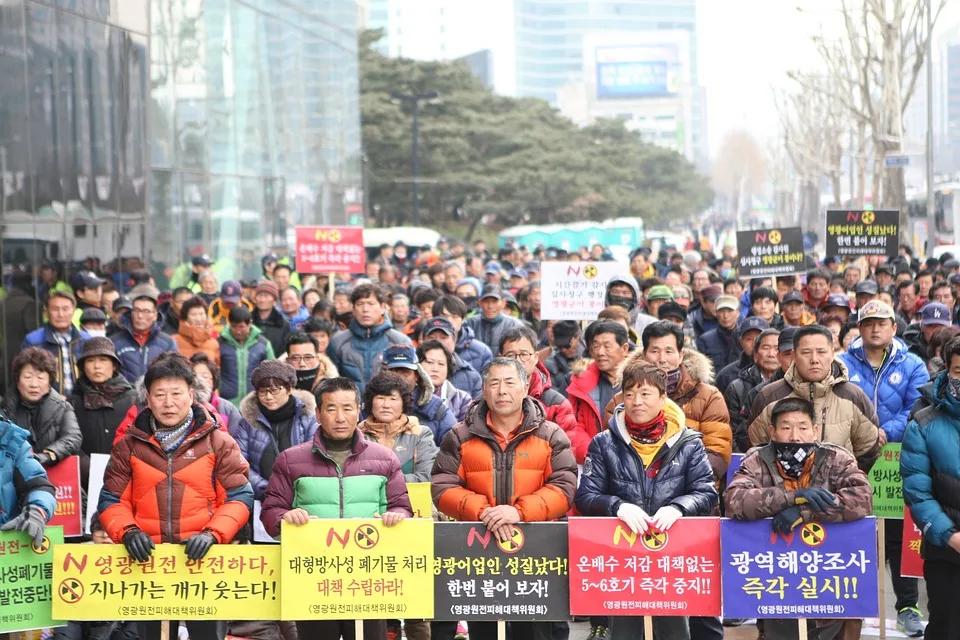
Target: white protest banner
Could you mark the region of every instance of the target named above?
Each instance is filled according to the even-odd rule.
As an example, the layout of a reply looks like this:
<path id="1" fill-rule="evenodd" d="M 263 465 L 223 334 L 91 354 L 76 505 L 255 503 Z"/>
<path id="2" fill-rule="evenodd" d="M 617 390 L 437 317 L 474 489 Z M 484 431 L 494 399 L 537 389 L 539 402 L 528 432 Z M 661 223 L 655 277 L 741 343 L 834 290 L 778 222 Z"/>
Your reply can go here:
<path id="1" fill-rule="evenodd" d="M 105 471 L 110 458 L 109 454 L 91 454 L 90 461 L 86 508 L 84 534 L 91 535 L 91 523 L 93 518 L 97 511 L 97 507 L 103 483 Z"/>
<path id="2" fill-rule="evenodd" d="M 607 284 L 613 276 L 623 276 L 631 278 L 628 265 L 624 263 L 605 261 L 607 262 L 543 262 L 541 277 L 541 320 L 595 320 L 600 312 L 605 308 L 605 295 Z"/>

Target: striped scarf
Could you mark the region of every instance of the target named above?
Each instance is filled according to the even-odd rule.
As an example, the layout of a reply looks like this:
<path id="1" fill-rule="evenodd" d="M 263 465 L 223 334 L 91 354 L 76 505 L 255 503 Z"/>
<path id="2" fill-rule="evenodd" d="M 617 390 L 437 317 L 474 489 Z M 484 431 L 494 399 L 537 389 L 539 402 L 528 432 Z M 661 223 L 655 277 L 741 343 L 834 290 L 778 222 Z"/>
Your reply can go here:
<path id="1" fill-rule="evenodd" d="M 154 417 L 151 415 L 150 422 L 155 436 L 162 449 L 168 454 L 173 452 L 183 443 L 187 436 L 193 421 L 193 412 L 191 411 L 184 422 L 177 427 L 171 429 L 163 428 L 156 422 Z"/>

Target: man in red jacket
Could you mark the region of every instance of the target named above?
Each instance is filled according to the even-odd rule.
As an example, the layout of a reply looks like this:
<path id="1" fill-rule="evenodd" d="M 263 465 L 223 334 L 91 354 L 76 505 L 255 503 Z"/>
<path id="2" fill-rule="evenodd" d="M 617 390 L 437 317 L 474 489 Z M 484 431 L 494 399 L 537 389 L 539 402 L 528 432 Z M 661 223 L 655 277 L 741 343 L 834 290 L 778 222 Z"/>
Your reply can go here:
<path id="1" fill-rule="evenodd" d="M 528 326 L 522 325 L 510 329 L 502 336 L 499 347 L 500 356 L 517 360 L 525 369 L 529 381 L 527 394 L 542 403 L 546 409 L 546 419 L 558 425 L 568 434 L 576 428 L 576 421 L 571 404 L 563 395 L 553 389 L 550 374 L 544 365 L 539 361 L 536 345 L 538 341 L 536 333 Z"/>

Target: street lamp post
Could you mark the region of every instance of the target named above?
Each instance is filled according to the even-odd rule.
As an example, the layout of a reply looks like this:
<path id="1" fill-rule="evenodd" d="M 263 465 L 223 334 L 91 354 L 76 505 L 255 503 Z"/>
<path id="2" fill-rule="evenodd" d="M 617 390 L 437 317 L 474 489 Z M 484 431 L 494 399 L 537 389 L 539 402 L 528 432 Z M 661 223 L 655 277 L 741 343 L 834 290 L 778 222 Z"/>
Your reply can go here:
<path id="1" fill-rule="evenodd" d="M 418 180 L 419 176 L 419 117 L 421 101 L 434 101 L 438 99 L 440 94 L 436 91 L 412 94 L 392 93 L 391 96 L 394 100 L 408 102 L 412 105 L 412 221 L 414 226 L 419 226 Z"/>
<path id="2" fill-rule="evenodd" d="M 933 122 L 934 117 L 933 90 L 934 75 L 933 70 L 933 18 L 934 4 L 932 0 L 927 2 L 927 53 L 926 94 L 927 100 L 926 171 L 927 193 L 927 239 L 926 256 L 933 256 L 933 250 L 937 245 L 936 218 L 936 205 L 934 191 L 934 145 Z"/>

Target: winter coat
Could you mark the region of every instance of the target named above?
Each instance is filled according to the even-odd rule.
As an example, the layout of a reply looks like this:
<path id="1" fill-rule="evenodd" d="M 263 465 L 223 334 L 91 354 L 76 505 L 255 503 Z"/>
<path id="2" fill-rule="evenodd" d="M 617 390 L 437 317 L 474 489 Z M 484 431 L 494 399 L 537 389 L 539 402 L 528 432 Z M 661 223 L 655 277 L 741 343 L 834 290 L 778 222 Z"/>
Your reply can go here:
<path id="1" fill-rule="evenodd" d="M 464 391 L 458 389 L 449 383 L 449 381 L 445 381 L 440 389 L 439 397 L 445 399 L 450 410 L 453 414 L 456 422 L 461 422 L 465 417 L 473 398 Z"/>
<path id="2" fill-rule="evenodd" d="M 738 360 L 742 350 L 736 335 L 736 330 L 728 330 L 718 326 L 718 327 L 701 335 L 696 342 L 697 351 L 708 357 L 712 361 L 714 370 L 721 370 L 729 364 Z"/>
<path id="3" fill-rule="evenodd" d="M 8 421 L 0 420 L 0 477 L 3 481 L 0 485 L 0 526 L 18 516 L 25 506 L 41 507 L 47 516 L 47 522 L 54 515 L 56 508 L 55 489 L 48 479 L 45 470 L 35 458 L 29 440 L 30 433 Z"/>
<path id="4" fill-rule="evenodd" d="M 455 352 L 459 357 L 469 364 L 478 372 L 482 372 L 484 367 L 493 359 L 491 348 L 477 339 L 473 329 L 464 324 L 461 328 L 457 341 Z"/>
<path id="5" fill-rule="evenodd" d="M 253 324 L 260 329 L 266 340 L 271 344 L 274 354 L 279 355 L 286 352 L 286 343 L 292 331 L 289 323 L 277 308 L 273 308 L 270 314 L 266 319 L 262 319 L 258 310 L 251 311 L 253 318 Z"/>
<path id="6" fill-rule="evenodd" d="M 21 351 L 31 347 L 38 347 L 52 354 L 56 360 L 57 368 L 57 374 L 55 379 L 51 381 L 52 388 L 59 393 L 63 393 L 63 352 L 64 348 L 54 335 L 54 331 L 50 324 L 46 324 L 26 335 L 20 348 Z M 78 362 L 83 350 L 83 346 L 89 336 L 86 332 L 70 326 L 69 358 L 73 383 L 78 379 L 80 372 Z M 16 380 L 10 380 L 8 386 L 16 386 Z M 9 354 L 10 363 L 16 354 Z"/>
<path id="7" fill-rule="evenodd" d="M 302 508 L 316 518 L 370 518 L 388 511 L 402 513 L 411 518 L 413 514 L 398 456 L 384 446 L 366 440 L 359 431 L 354 432 L 351 452 L 341 470 L 329 456 L 321 433 L 318 429 L 312 442 L 293 447 L 281 453 L 276 462 L 266 491 L 260 520 L 270 536 L 280 536 L 282 514 L 295 508 Z"/>
<path id="8" fill-rule="evenodd" d="M 570 508 L 577 483 L 577 467 L 567 438 L 557 425 L 546 420 L 543 406 L 529 397 L 523 400 L 523 419 L 512 439 L 503 448 L 487 423 L 488 408 L 485 400 L 479 400 L 473 404 L 465 421 L 457 425 L 443 441 L 433 468 L 431 486 L 433 501 L 440 512 L 458 521 L 477 521 L 486 507 L 511 504 L 518 510 L 522 522 L 554 521 L 564 516 Z"/>
<path id="9" fill-rule="evenodd" d="M 86 480 L 89 470 L 89 459 L 92 454 L 110 454 L 118 427 L 123 421 L 128 411 L 135 404 L 137 391 L 123 376 L 118 375 L 103 384 L 115 390 L 116 394 L 112 401 L 104 397 L 104 407 L 93 403 L 87 408 L 87 383 L 83 377 L 74 388 L 70 403 L 74 410 L 82 437 L 81 452 L 81 478 Z M 90 394 L 89 399 L 92 402 L 96 395 Z"/>
<path id="10" fill-rule="evenodd" d="M 960 529 L 960 401 L 950 395 L 948 388 L 948 373 L 942 372 L 934 381 L 933 404 L 919 412 L 907 427 L 903 440 L 900 460 L 904 499 L 916 524 L 923 533 L 922 553 L 925 559 L 960 564 L 960 555 L 947 545 L 950 537 Z"/>
<path id="11" fill-rule="evenodd" d="M 235 404 L 240 404 L 252 387 L 252 373 L 263 361 L 275 359 L 273 348 L 257 326 L 251 326 L 250 334 L 243 345 L 239 344 L 227 326 L 220 335 L 219 342 L 221 365 L 221 377 L 220 392 L 223 397 Z"/>
<path id="12" fill-rule="evenodd" d="M 683 516 L 710 516 L 719 501 L 711 468 L 702 441 L 702 433 L 685 428 L 683 412 L 668 403 L 664 408 L 664 415 L 668 423 L 668 433 L 675 432 L 663 442 L 649 466 L 645 468 L 627 433 L 622 405 L 617 407 L 609 423 L 609 428 L 598 435 L 591 441 L 576 496 L 576 507 L 583 516 L 616 517 L 620 505 L 625 502 L 639 506 L 652 517 L 662 506 L 673 506 L 679 509 Z"/>
<path id="13" fill-rule="evenodd" d="M 240 449 L 241 454 L 250 466 L 250 483 L 253 489 L 255 499 L 262 500 L 271 474 L 271 468 L 264 468 L 265 457 L 271 467 L 281 452 L 279 448 L 275 428 L 260 410 L 255 393 L 251 393 L 242 400 L 239 408 L 242 419 L 236 429 L 230 431 Z M 319 426 L 316 417 L 316 402 L 312 394 L 301 390 L 293 390 L 295 409 L 294 417 L 290 429 L 290 439 L 293 446 L 311 442 Z"/>
<path id="14" fill-rule="evenodd" d="M 719 327 L 718 322 L 716 318 L 705 318 L 703 312 L 702 306 L 698 306 L 689 312 L 687 319 L 685 323 L 685 328 L 691 329 L 694 336 L 695 342 L 699 343 L 699 341 L 703 335 Z"/>
<path id="15" fill-rule="evenodd" d="M 552 383 L 550 375 L 543 363 L 538 363 L 536 371 L 531 377 L 528 388 L 528 396 L 537 400 L 544 406 L 547 420 L 556 424 L 566 433 L 576 430 L 576 418 L 571 404 L 564 396 L 552 388 Z"/>
<path id="16" fill-rule="evenodd" d="M 492 353 L 498 353 L 500 344 L 501 337 L 508 331 L 522 324 L 519 320 L 502 313 L 492 320 L 486 319 L 481 312 L 467 319 L 464 323 L 463 327 L 468 327 L 476 334 L 476 339 L 485 344 Z"/>
<path id="17" fill-rule="evenodd" d="M 221 397 L 218 392 L 214 392 L 210 401 L 211 406 L 216 410 L 223 423 L 227 428 L 231 435 L 235 437 L 234 432 L 239 426 L 242 417 L 238 408 L 231 402 Z"/>
<path id="18" fill-rule="evenodd" d="M 893 339 L 886 358 L 878 374 L 867 360 L 862 338 L 857 337 L 846 352 L 838 356 L 848 369 L 850 382 L 859 386 L 872 401 L 876 409 L 880 424 L 890 442 L 900 442 L 906 428 L 908 417 L 915 403 L 920 397 L 920 388 L 930 381 L 925 360 L 909 352 L 905 343 L 897 337 Z"/>
<path id="19" fill-rule="evenodd" d="M 366 384 L 379 368 L 383 353 L 389 346 L 399 344 L 410 344 L 410 340 L 400 332 L 394 329 L 388 320 L 384 320 L 378 325 L 368 328 L 361 327 L 354 318 L 346 331 L 339 332 L 331 339 L 327 352 L 342 375 L 356 382 L 362 393 Z"/>
<path id="20" fill-rule="evenodd" d="M 928 358 L 928 344 L 924 338 L 919 322 L 909 325 L 903 334 L 902 339 L 907 346 L 910 353 L 915 355 L 925 362 Z"/>
<path id="21" fill-rule="evenodd" d="M 743 453 L 750 449 L 750 444 L 747 432 L 747 420 L 749 416 L 750 406 L 747 399 L 751 390 L 765 381 L 758 366 L 754 364 L 740 371 L 738 377 L 728 387 L 724 397 L 730 416 L 735 448 L 736 451 Z"/>
<path id="22" fill-rule="evenodd" d="M 455 416 L 446 402 L 442 397 L 435 395 L 435 389 L 432 382 L 424 369 L 418 365 L 418 381 L 414 392 L 412 416 L 417 418 L 420 425 L 428 428 L 432 432 L 436 445 L 439 446 L 443 438 L 457 423 Z"/>
<path id="23" fill-rule="evenodd" d="M 208 313 L 215 332 L 219 333 L 230 324 L 228 318 L 230 309 L 229 310 L 220 297 L 216 297 L 209 306 Z M 247 308 L 255 318 L 258 314 L 256 309 L 253 303 L 245 298 L 241 298 L 239 305 Z"/>
<path id="24" fill-rule="evenodd" d="M 575 427 L 571 426 L 566 432 L 569 439 L 578 464 L 582 464 L 586 457 L 589 445 L 593 437 L 602 430 L 604 424 L 602 412 L 603 408 L 597 406 L 599 396 L 597 389 L 601 373 L 595 363 L 591 363 L 582 373 L 573 376 L 567 389 L 568 399 L 572 407 L 576 423 Z"/>
<path id="25" fill-rule="evenodd" d="M 193 422 L 185 441 L 169 456 L 161 447 L 153 433 L 150 409 L 141 411 L 125 436 L 114 448 L 108 464 L 98 505 L 100 523 L 113 541 L 120 542 L 127 531 L 139 527 L 156 542 L 179 543 L 204 530 L 212 532 L 219 543 L 228 544 L 248 521 L 253 505 L 253 492 L 247 480 L 249 468 L 233 438 L 220 429 L 202 405 L 193 404 Z"/>
<path id="26" fill-rule="evenodd" d="M 53 389 L 42 398 L 38 406 L 31 411 L 22 400 L 17 387 L 13 386 L 7 392 L 2 403 L 3 412 L 9 420 L 27 431 L 30 435 L 29 439 L 34 451 L 38 453 L 45 450 L 51 451 L 58 461 L 80 453 L 83 439 L 74 410 L 68 400 Z"/>
<path id="27" fill-rule="evenodd" d="M 449 378 L 449 382 L 455 387 L 464 391 L 472 398 L 478 397 L 481 393 L 482 381 L 479 372 L 455 353 L 452 356 L 454 369 Z"/>
<path id="28" fill-rule="evenodd" d="M 159 320 L 162 332 L 172 337 L 179 331 L 180 323 L 179 319 L 173 310 L 171 301 L 168 301 L 158 306 Z M 75 317 L 75 324 L 79 325 L 78 319 Z"/>
<path id="29" fill-rule="evenodd" d="M 855 458 L 844 448 L 828 443 L 819 443 L 816 448 L 808 487 L 825 489 L 837 496 L 837 503 L 821 513 L 815 512 L 806 504 L 798 505 L 803 522 L 848 522 L 871 516 L 873 512 L 872 498 L 873 492 L 866 475 L 858 466 Z M 770 443 L 753 449 L 746 455 L 724 495 L 727 516 L 735 519 L 754 520 L 773 517 L 785 509 L 795 505 L 795 491 L 787 490 L 776 460 L 774 446 Z"/>
<path id="30" fill-rule="evenodd" d="M 438 450 L 431 431 L 419 423 L 415 416 L 402 415 L 400 419 L 390 424 L 386 424 L 374 422 L 372 417 L 365 420 L 358 425 L 358 430 L 362 432 L 367 440 L 378 443 L 391 450 L 398 458 L 406 483 L 430 482 L 432 469 Z"/>
<path id="31" fill-rule="evenodd" d="M 178 332 L 172 336 L 178 350 L 188 359 L 198 352 L 202 352 L 211 358 L 219 368 L 220 364 L 220 350 L 217 338 L 211 336 L 211 327 L 198 328 L 186 323 L 181 323 Z"/>
<path id="32" fill-rule="evenodd" d="M 773 405 L 779 400 L 789 397 L 800 397 L 813 403 L 817 425 L 821 425 L 821 441 L 839 445 L 852 453 L 866 472 L 878 458 L 881 447 L 877 414 L 870 400 L 860 388 L 849 381 L 846 367 L 840 360 L 833 360 L 831 373 L 820 383 L 811 383 L 802 381 L 796 371 L 796 364 L 791 365 L 782 380 L 768 385 L 761 390 L 752 406 L 748 420 L 748 434 L 751 445 L 756 446 L 768 442 Z"/>
<path id="33" fill-rule="evenodd" d="M 291 316 L 281 310 L 281 313 L 290 325 L 292 331 L 298 331 L 303 324 L 310 318 L 310 312 L 305 307 L 301 306 L 295 315 Z"/>
<path id="34" fill-rule="evenodd" d="M 752 356 L 748 356 L 745 352 L 741 352 L 739 359 L 730 363 L 718 371 L 715 382 L 715 386 L 725 395 L 730 384 L 737 379 L 742 371 L 749 368 L 754 364 Z"/>
<path id="35" fill-rule="evenodd" d="M 572 365 L 580 356 L 570 359 L 566 358 L 560 351 L 554 349 L 552 353 L 546 360 L 544 364 L 550 375 L 553 388 L 566 397 L 568 387 L 572 377 Z"/>
<path id="36" fill-rule="evenodd" d="M 120 318 L 120 325 L 122 330 L 110 337 L 115 346 L 117 356 L 121 363 L 121 374 L 132 383 L 143 377 L 150 363 L 160 354 L 177 350 L 176 344 L 170 336 L 162 332 L 160 321 L 156 322 L 150 330 L 146 343 L 142 346 L 137 342 L 133 334 L 130 312 L 125 312 Z"/>
<path id="37" fill-rule="evenodd" d="M 42 314 L 39 304 L 35 298 L 28 293 L 16 287 L 5 288 L 0 304 L 2 312 L 3 341 L 3 352 L 7 359 L 7 367 L 11 364 L 14 356 L 23 344 L 27 335 L 35 331 L 40 325 Z"/>

